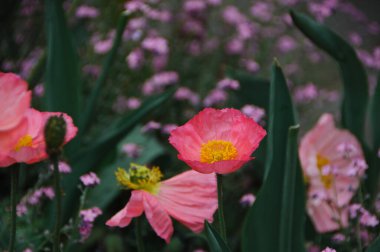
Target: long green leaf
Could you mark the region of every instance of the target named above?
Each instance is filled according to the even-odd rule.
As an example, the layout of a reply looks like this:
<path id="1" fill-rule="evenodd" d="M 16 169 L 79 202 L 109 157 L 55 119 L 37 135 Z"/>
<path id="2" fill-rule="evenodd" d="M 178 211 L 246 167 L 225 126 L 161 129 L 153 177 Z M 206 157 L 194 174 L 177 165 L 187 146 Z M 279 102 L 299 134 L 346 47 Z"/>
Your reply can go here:
<path id="1" fill-rule="evenodd" d="M 64 200 L 64 205 L 68 206 L 70 205 L 73 207 L 64 209 L 64 220 L 67 220 L 77 210 L 75 205 L 79 196 L 79 192 L 77 188 L 78 179 L 83 174 L 91 170 L 95 170 L 96 167 L 109 152 L 115 149 L 116 145 L 150 112 L 157 108 L 171 97 L 175 91 L 175 89 L 171 89 L 161 94 L 154 96 L 145 101 L 139 109 L 133 111 L 115 122 L 100 136 L 98 140 L 94 142 L 87 148 L 81 151 L 71 158 L 71 163 L 74 171 L 63 179 L 63 187 L 66 193 L 66 196 Z"/>
<path id="2" fill-rule="evenodd" d="M 45 3 L 46 27 L 47 31 L 47 62 L 45 88 L 47 110 L 54 111 L 67 112 L 73 119 L 75 124 L 78 124 L 80 105 L 80 93 L 81 87 L 77 54 L 76 55 L 70 33 L 67 27 L 61 0 L 46 0 Z"/>
<path id="3" fill-rule="evenodd" d="M 120 15 L 117 28 L 116 35 L 113 41 L 113 45 L 105 60 L 103 64 L 102 72 L 96 82 L 94 89 L 90 95 L 89 100 L 84 113 L 80 128 L 81 132 L 86 131 L 90 125 L 95 113 L 96 108 L 96 104 L 99 98 L 102 89 L 105 83 L 110 72 L 111 67 L 117 53 L 117 51 L 120 45 L 122 40 L 122 36 L 129 16 L 125 11 Z"/>
<path id="4" fill-rule="evenodd" d="M 210 251 L 213 252 L 228 252 L 232 251 L 230 249 L 223 240 L 215 229 L 206 221 L 205 222 L 205 228 L 208 242 Z"/>
<path id="5" fill-rule="evenodd" d="M 376 238 L 370 245 L 367 249 L 366 252 L 379 252 L 380 250 L 380 236 Z"/>
<path id="6" fill-rule="evenodd" d="M 344 87 L 344 95 L 342 105 L 342 124 L 354 134 L 358 137 L 361 142 L 364 143 L 364 129 L 368 98 L 368 83 L 366 73 L 353 48 L 339 36 L 327 27 L 300 13 L 292 11 L 290 13 L 294 23 L 298 29 L 316 45 L 326 52 L 338 62 Z"/>
<path id="7" fill-rule="evenodd" d="M 280 251 L 281 242 L 291 251 L 298 252 L 305 251 L 304 244 L 304 205 L 305 201 L 304 196 L 304 186 L 301 171 L 298 165 L 294 166 L 296 150 L 288 150 L 290 156 L 286 159 L 287 144 L 295 148 L 294 144 L 295 138 L 291 133 L 292 139 L 288 140 L 288 130 L 296 121 L 289 91 L 284 76 L 280 67 L 275 63 L 272 68 L 272 80 L 270 86 L 270 95 L 268 131 L 267 159 L 266 174 L 264 183 L 258 194 L 256 201 L 248 212 L 243 228 L 242 243 L 242 252 L 254 252 Z M 293 209 L 290 211 L 283 211 L 284 208 Z M 289 241 L 284 241 L 284 237 L 288 237 Z M 295 182 L 291 185 L 293 178 Z M 282 232 L 289 232 L 287 235 Z"/>

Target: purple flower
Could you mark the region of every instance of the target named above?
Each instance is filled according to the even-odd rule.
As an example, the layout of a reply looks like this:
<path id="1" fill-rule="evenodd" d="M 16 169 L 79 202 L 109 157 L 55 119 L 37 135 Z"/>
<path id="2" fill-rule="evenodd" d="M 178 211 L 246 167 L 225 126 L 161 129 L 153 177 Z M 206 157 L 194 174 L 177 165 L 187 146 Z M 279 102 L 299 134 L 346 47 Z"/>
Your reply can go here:
<path id="1" fill-rule="evenodd" d="M 270 21 L 272 18 L 272 8 L 273 8 L 271 4 L 264 2 L 257 2 L 252 6 L 250 10 L 252 15 L 253 16 L 261 21 L 266 22 Z"/>
<path id="2" fill-rule="evenodd" d="M 335 234 L 332 238 L 332 241 L 339 244 L 340 243 L 341 243 L 346 240 L 346 236 L 345 235 L 341 233 L 339 233 Z"/>
<path id="3" fill-rule="evenodd" d="M 359 220 L 360 222 L 363 226 L 374 227 L 378 225 L 379 223 L 379 221 L 376 216 L 371 214 L 366 210 L 362 208 L 361 215 Z"/>
<path id="4" fill-rule="evenodd" d="M 97 78 L 99 75 L 101 70 L 100 66 L 96 65 L 92 65 L 88 64 L 84 66 L 83 65 L 82 71 L 83 69 L 83 72 L 93 77 Z"/>
<path id="5" fill-rule="evenodd" d="M 228 42 L 226 46 L 226 52 L 229 54 L 234 55 L 242 53 L 242 52 L 244 48 L 244 41 L 240 38 L 234 38 L 229 41 Z"/>
<path id="6" fill-rule="evenodd" d="M 143 66 L 144 58 L 144 53 L 142 49 L 141 48 L 137 48 L 130 52 L 130 53 L 127 57 L 127 62 L 130 69 L 135 70 L 141 68 L 142 64 Z"/>
<path id="7" fill-rule="evenodd" d="M 243 113 L 254 120 L 255 121 L 259 123 L 260 123 L 265 115 L 265 111 L 264 109 L 253 105 L 247 104 L 241 108 L 242 113 Z"/>
<path id="8" fill-rule="evenodd" d="M 100 180 L 97 175 L 93 172 L 88 172 L 90 173 L 85 174 L 80 177 L 81 182 L 87 187 L 90 187 L 98 185 L 100 182 Z"/>
<path id="9" fill-rule="evenodd" d="M 329 247 L 326 247 L 325 249 L 320 252 L 336 252 L 336 250 Z"/>
<path id="10" fill-rule="evenodd" d="M 193 14 L 196 14 L 201 12 L 205 10 L 207 6 L 205 1 L 203 0 L 186 0 L 184 4 L 184 8 L 185 12 Z"/>
<path id="11" fill-rule="evenodd" d="M 246 19 L 245 16 L 234 6 L 230 5 L 226 7 L 223 12 L 223 18 L 225 22 L 232 25 L 236 25 L 240 23 Z"/>
<path id="12" fill-rule="evenodd" d="M 281 52 L 285 53 L 289 52 L 293 50 L 297 47 L 297 44 L 295 40 L 291 37 L 287 35 L 281 36 L 277 43 L 277 47 Z"/>
<path id="13" fill-rule="evenodd" d="M 248 71 L 252 73 L 256 73 L 260 68 L 260 66 L 256 61 L 252 60 L 242 60 L 241 63 L 245 68 Z"/>
<path id="14" fill-rule="evenodd" d="M 161 124 L 155 121 L 150 121 L 146 124 L 145 124 L 141 131 L 144 133 L 151 132 L 157 130 L 161 128 Z"/>
<path id="15" fill-rule="evenodd" d="M 92 207 L 94 208 L 91 208 L 83 210 L 80 211 L 80 216 L 82 217 L 83 221 L 90 222 L 92 223 L 98 216 L 102 214 L 102 210 L 97 207 Z"/>
<path id="16" fill-rule="evenodd" d="M 67 174 L 72 172 L 71 168 L 66 162 L 60 161 L 58 165 L 58 169 L 60 173 Z M 51 166 L 49 167 L 52 172 L 54 169 L 53 165 L 49 165 Z"/>
<path id="17" fill-rule="evenodd" d="M 161 54 L 166 54 L 169 52 L 169 48 L 168 43 L 166 39 L 162 37 L 157 36 L 155 37 L 148 37 L 143 40 L 141 45 L 145 50 L 150 51 L 154 53 Z"/>
<path id="18" fill-rule="evenodd" d="M 16 213 L 18 217 L 20 217 L 26 214 L 28 210 L 26 204 L 24 203 L 19 203 L 16 207 Z"/>
<path id="19" fill-rule="evenodd" d="M 224 90 L 229 90 L 227 89 L 236 90 L 240 88 L 240 85 L 238 81 L 229 78 L 225 78 L 221 80 L 217 83 L 217 88 Z"/>
<path id="20" fill-rule="evenodd" d="M 135 97 L 130 97 L 132 98 L 127 99 L 126 104 L 127 108 L 132 110 L 135 109 L 136 109 L 140 107 L 141 103 L 140 99 L 139 99 Z"/>
<path id="21" fill-rule="evenodd" d="M 163 91 L 165 87 L 173 84 L 177 82 L 178 82 L 178 75 L 177 73 L 172 71 L 173 72 L 164 72 L 158 73 L 153 76 L 144 83 L 143 88 L 143 93 L 146 95 L 150 95 L 161 92 Z"/>
<path id="22" fill-rule="evenodd" d="M 94 18 L 98 17 L 99 13 L 98 9 L 94 7 L 85 5 L 82 5 L 78 7 L 76 11 L 76 17 L 81 18 Z"/>
<path id="23" fill-rule="evenodd" d="M 220 89 L 214 89 L 210 91 L 210 92 L 205 98 L 203 101 L 204 106 L 208 107 L 222 103 L 226 101 L 227 99 L 227 93 L 224 91 Z"/>
<path id="24" fill-rule="evenodd" d="M 136 158 L 140 156 L 142 149 L 140 146 L 134 143 L 127 143 L 122 146 L 122 152 L 126 154 L 128 157 L 132 158 Z"/>
<path id="25" fill-rule="evenodd" d="M 360 46 L 362 43 L 362 38 L 359 34 L 355 32 L 351 32 L 349 35 L 349 39 L 352 44 L 356 46 Z"/>
<path id="26" fill-rule="evenodd" d="M 318 90 L 316 86 L 313 83 L 309 83 L 304 86 L 296 88 L 294 94 L 295 92 L 295 100 L 300 103 L 309 102 L 317 98 L 318 94 Z"/>
<path id="27" fill-rule="evenodd" d="M 79 232 L 81 236 L 81 242 L 83 242 L 88 239 L 92 231 L 93 225 L 91 222 L 82 221 L 79 225 Z"/>
<path id="28" fill-rule="evenodd" d="M 252 206 L 256 199 L 256 198 L 252 193 L 248 193 L 244 195 L 240 198 L 240 204 L 244 207 Z"/>
<path id="29" fill-rule="evenodd" d="M 162 132 L 163 134 L 167 134 L 169 135 L 171 131 L 177 128 L 179 126 L 175 124 L 166 124 L 165 125 L 164 124 L 162 128 Z"/>
<path id="30" fill-rule="evenodd" d="M 43 192 L 43 193 L 47 198 L 52 199 L 55 197 L 55 193 L 52 187 L 43 187 L 45 188 L 41 188 Z"/>
<path id="31" fill-rule="evenodd" d="M 174 97 L 175 99 L 181 101 L 188 101 L 194 106 L 198 104 L 200 99 L 198 95 L 194 92 L 189 89 L 190 88 L 184 87 L 179 87 L 174 95 Z"/>
<path id="32" fill-rule="evenodd" d="M 43 96 L 45 92 L 44 87 L 44 85 L 40 83 L 41 84 L 36 85 L 33 90 L 33 94 L 37 97 L 41 97 Z"/>

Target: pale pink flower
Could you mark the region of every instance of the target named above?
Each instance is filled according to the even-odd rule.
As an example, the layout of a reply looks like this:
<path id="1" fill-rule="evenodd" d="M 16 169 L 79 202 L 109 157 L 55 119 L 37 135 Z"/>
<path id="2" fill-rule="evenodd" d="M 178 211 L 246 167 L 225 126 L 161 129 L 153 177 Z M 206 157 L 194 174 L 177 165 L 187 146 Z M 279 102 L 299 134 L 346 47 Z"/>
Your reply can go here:
<path id="1" fill-rule="evenodd" d="M 130 97 L 132 98 L 127 99 L 126 103 L 126 107 L 131 110 L 132 110 L 136 109 L 140 107 L 141 103 L 140 99 L 139 99 L 135 97 Z"/>
<path id="2" fill-rule="evenodd" d="M 371 214 L 366 210 L 363 207 L 361 210 L 361 215 L 359 219 L 360 223 L 364 226 L 373 227 L 377 226 L 379 223 L 379 221 L 376 216 Z"/>
<path id="3" fill-rule="evenodd" d="M 345 235 L 341 233 L 339 233 L 335 234 L 332 238 L 332 241 L 339 244 L 340 243 L 344 242 L 346 240 L 346 236 Z"/>
<path id="4" fill-rule="evenodd" d="M 117 178 L 120 183 L 128 188 L 133 190 L 129 201 L 123 209 L 107 221 L 106 225 L 113 227 L 125 227 L 129 225 L 132 219 L 138 217 L 144 213 L 148 221 L 157 235 L 169 243 L 173 232 L 173 225 L 170 216 L 174 218 L 194 232 L 198 233 L 202 231 L 206 220 L 212 223 L 213 219 L 213 215 L 217 208 L 217 199 L 216 178 L 215 174 L 203 174 L 193 171 L 184 172 L 169 179 L 159 182 L 162 175 L 157 166 L 151 169 L 144 166 L 132 164 L 129 173 L 120 168 L 116 173 Z M 134 177 L 141 173 L 146 175 L 146 180 L 141 180 L 137 182 Z"/>
<path id="5" fill-rule="evenodd" d="M 137 48 L 130 52 L 130 53 L 127 57 L 127 62 L 130 69 L 135 70 L 141 68 L 142 64 L 143 66 L 144 58 L 144 53 L 142 49 L 141 48 Z"/>
<path id="6" fill-rule="evenodd" d="M 252 194 L 252 193 L 248 193 L 244 195 L 240 198 L 239 203 L 243 206 L 252 206 L 254 203 L 256 199 L 255 195 Z"/>
<path id="7" fill-rule="evenodd" d="M 30 248 L 27 248 L 22 251 L 24 252 L 32 252 L 34 251 Z"/>
<path id="8" fill-rule="evenodd" d="M 174 95 L 174 97 L 175 99 L 181 101 L 186 100 L 190 102 L 194 106 L 198 104 L 200 99 L 198 94 L 197 94 L 188 88 L 186 87 L 179 87 Z"/>
<path id="9" fill-rule="evenodd" d="M 277 47 L 281 52 L 286 53 L 294 50 L 297 46 L 297 44 L 295 40 L 291 37 L 287 35 L 281 36 L 277 43 Z"/>
<path id="10" fill-rule="evenodd" d="M 97 8 L 90 6 L 84 5 L 82 5 L 78 7 L 76 11 L 76 17 L 81 18 L 95 18 L 99 16 L 99 12 Z"/>
<path id="11" fill-rule="evenodd" d="M 90 172 L 86 174 L 85 174 L 80 177 L 81 182 L 87 187 L 95 186 L 99 184 L 100 183 L 100 179 L 98 177 L 94 172 Z"/>
<path id="12" fill-rule="evenodd" d="M 229 78 L 225 78 L 221 80 L 217 83 L 217 88 L 225 90 L 230 90 L 228 89 L 235 90 L 236 90 L 240 88 L 240 85 L 238 81 Z"/>
<path id="13" fill-rule="evenodd" d="M 246 104 L 248 105 L 244 105 L 241 109 L 242 113 L 243 113 L 254 120 L 255 121 L 259 123 L 263 120 L 263 118 L 265 115 L 265 111 L 264 109 L 257 106 L 252 105 L 250 104 Z"/>
<path id="14" fill-rule="evenodd" d="M 145 82 L 142 88 L 145 95 L 150 95 L 161 92 L 168 86 L 173 85 L 179 80 L 179 76 L 178 76 L 177 72 L 171 71 L 167 71 L 165 72 L 161 72 L 156 74 L 146 81 Z"/>
<path id="15" fill-rule="evenodd" d="M 175 124 L 166 124 L 162 126 L 162 133 L 166 134 L 170 134 L 172 130 L 176 129 L 179 126 Z"/>
<path id="16" fill-rule="evenodd" d="M 146 124 L 145 124 L 141 130 L 143 133 L 152 132 L 161 128 L 161 124 L 158 122 L 154 121 L 150 121 Z"/>
<path id="17" fill-rule="evenodd" d="M 39 84 L 35 86 L 33 90 L 33 94 L 37 97 L 42 97 L 44 94 L 45 93 L 44 86 L 43 84 Z"/>
<path id="18" fill-rule="evenodd" d="M 256 2 L 250 9 L 252 16 L 260 20 L 261 21 L 267 22 L 271 20 L 273 18 L 272 14 L 272 10 L 273 6 L 269 3 L 263 2 Z"/>
<path id="19" fill-rule="evenodd" d="M 151 37 L 153 36 L 145 38 L 142 42 L 142 48 L 148 51 L 159 54 L 166 54 L 169 52 L 169 48 L 167 40 L 165 38 L 157 36 L 153 37 Z"/>
<path id="20" fill-rule="evenodd" d="M 80 215 L 84 221 L 90 222 L 94 222 L 97 217 L 102 214 L 102 210 L 97 207 L 92 207 L 94 208 L 91 208 L 83 210 L 80 211 Z"/>
<path id="21" fill-rule="evenodd" d="M 336 250 L 329 247 L 326 247 L 325 249 L 320 252 L 336 252 Z"/>
<path id="22" fill-rule="evenodd" d="M 206 108 L 200 112 L 184 125 L 172 131 L 168 141 L 179 151 L 178 158 L 186 163 L 193 169 L 202 173 L 209 173 L 216 172 L 222 174 L 230 173 L 238 169 L 247 162 L 252 159 L 251 155 L 253 151 L 257 149 L 260 142 L 266 134 L 266 131 L 252 119 L 248 117 L 238 110 L 234 109 L 223 109 L 219 110 L 211 108 Z"/>
<path id="23" fill-rule="evenodd" d="M 203 103 L 205 107 L 210 107 L 216 105 L 221 104 L 227 100 L 227 94 L 224 90 L 218 89 L 212 89 L 209 94 L 204 98 Z"/>
<path id="24" fill-rule="evenodd" d="M 63 161 L 59 161 L 58 168 L 60 173 L 67 174 L 67 173 L 71 173 L 71 168 L 67 163 Z M 53 165 L 51 164 L 49 168 L 53 171 L 54 169 Z"/>
<path id="25" fill-rule="evenodd" d="M 139 157 L 142 151 L 142 147 L 134 143 L 127 143 L 122 146 L 122 152 L 126 154 L 127 156 L 131 158 L 135 158 Z"/>
<path id="26" fill-rule="evenodd" d="M 359 143 L 355 137 L 348 130 L 336 129 L 332 115 L 328 114 L 323 114 L 319 120 L 316 126 L 307 133 L 301 141 L 299 151 L 300 160 L 304 175 L 309 184 L 309 195 L 307 205 L 308 212 L 318 232 L 326 232 L 336 230 L 347 225 L 348 210 L 347 206 L 353 196 L 359 185 L 360 179 L 364 174 L 363 164 L 364 160 L 364 156 Z M 317 201 L 313 197 L 317 191 L 325 196 Z M 352 176 L 353 165 L 357 165 L 355 176 Z M 349 149 L 350 155 L 346 154 Z"/>
<path id="27" fill-rule="evenodd" d="M 318 96 L 318 90 L 314 83 L 308 83 L 304 86 L 301 86 L 296 88 L 294 93 L 295 99 L 298 102 L 303 102 L 301 103 L 308 102 L 309 102 L 316 99 Z"/>

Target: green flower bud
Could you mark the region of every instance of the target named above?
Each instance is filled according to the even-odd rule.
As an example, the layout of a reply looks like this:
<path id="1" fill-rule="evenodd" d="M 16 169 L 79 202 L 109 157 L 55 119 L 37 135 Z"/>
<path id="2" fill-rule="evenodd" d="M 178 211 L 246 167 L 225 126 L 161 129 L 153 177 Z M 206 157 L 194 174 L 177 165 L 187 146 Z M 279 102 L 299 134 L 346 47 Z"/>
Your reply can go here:
<path id="1" fill-rule="evenodd" d="M 59 115 L 61 116 L 51 116 L 47 121 L 45 125 L 44 132 L 45 139 L 46 145 L 46 151 L 49 156 L 54 155 L 58 155 L 61 153 L 62 145 L 63 145 L 66 133 L 66 122 L 63 117 L 63 115 Z"/>

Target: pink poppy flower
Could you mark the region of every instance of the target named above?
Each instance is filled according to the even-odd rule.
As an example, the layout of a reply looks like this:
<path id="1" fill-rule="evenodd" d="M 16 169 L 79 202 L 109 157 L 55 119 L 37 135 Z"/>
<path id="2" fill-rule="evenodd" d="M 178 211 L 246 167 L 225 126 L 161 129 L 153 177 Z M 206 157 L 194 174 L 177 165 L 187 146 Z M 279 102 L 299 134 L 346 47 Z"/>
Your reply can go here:
<path id="1" fill-rule="evenodd" d="M 203 174 L 193 171 L 184 172 L 167 180 L 160 182 L 162 174 L 157 166 L 150 169 L 145 166 L 132 164 L 128 172 L 120 168 L 116 173 L 117 179 L 121 185 L 133 190 L 129 201 L 123 209 L 107 221 L 106 225 L 111 226 L 125 227 L 129 225 L 132 219 L 139 216 L 144 212 L 148 221 L 158 236 L 169 243 L 173 232 L 173 225 L 170 216 L 174 218 L 196 233 L 202 232 L 205 220 L 213 222 L 213 215 L 217 208 L 217 195 L 216 178 L 215 174 Z"/>
<path id="2" fill-rule="evenodd" d="M 266 134 L 266 131 L 252 119 L 248 117 L 238 110 L 234 109 L 225 109 L 219 110 L 211 108 L 206 108 L 199 113 L 184 125 L 172 130 L 169 142 L 179 151 L 178 158 L 186 163 L 193 169 L 202 173 L 210 173 L 215 172 L 221 174 L 225 174 L 230 173 L 238 169 L 244 164 L 252 159 L 251 154 L 258 147 L 260 142 Z"/>
<path id="3" fill-rule="evenodd" d="M 47 158 L 46 147 L 44 136 L 44 126 L 50 116 L 62 114 L 67 124 L 67 130 L 64 143 L 68 142 L 77 134 L 77 129 L 74 125 L 71 117 L 64 113 L 56 112 L 40 112 L 34 109 L 28 109 L 23 120 L 17 128 L 16 143 L 7 154 L 7 158 L 0 160 L 0 166 L 8 166 L 14 163 L 19 162 L 17 163 L 23 162 L 28 164 L 35 163 Z"/>
<path id="4" fill-rule="evenodd" d="M 18 76 L 12 73 L 4 73 L 0 72 L 0 132 L 12 129 L 20 123 L 23 118 L 26 111 L 29 108 L 31 99 L 31 91 L 27 90 L 28 86 L 27 83 Z"/>
<path id="5" fill-rule="evenodd" d="M 363 153 L 360 145 L 356 138 L 349 131 L 336 128 L 334 123 L 333 116 L 329 114 L 323 114 L 319 120 L 316 126 L 307 133 L 301 141 L 299 152 L 300 160 L 305 178 L 309 185 L 309 194 L 307 206 L 309 214 L 318 232 L 326 232 L 336 230 L 347 225 L 347 206 L 359 186 L 360 180 L 367 166 L 365 162 Z M 340 213 L 340 222 L 332 214 L 336 212 Z"/>

